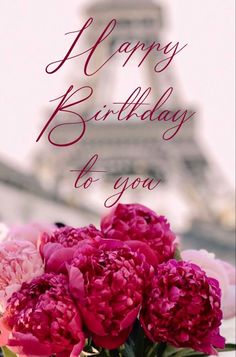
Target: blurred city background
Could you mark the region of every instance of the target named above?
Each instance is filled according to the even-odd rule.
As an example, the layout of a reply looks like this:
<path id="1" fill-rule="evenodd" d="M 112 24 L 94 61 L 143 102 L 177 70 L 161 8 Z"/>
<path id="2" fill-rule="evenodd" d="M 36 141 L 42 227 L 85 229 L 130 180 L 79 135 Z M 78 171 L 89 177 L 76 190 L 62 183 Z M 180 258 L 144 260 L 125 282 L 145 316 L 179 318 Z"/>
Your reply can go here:
<path id="1" fill-rule="evenodd" d="M 193 1 L 180 1 L 114 0 L 80 1 L 72 0 L 69 9 L 65 0 L 59 5 L 53 0 L 48 5 L 28 3 L 29 7 L 22 9 L 19 1 L 3 4 L 3 27 L 6 15 L 10 16 L 10 26 L 4 28 L 3 49 L 6 60 L 2 59 L 1 107 L 0 160 L 0 220 L 9 224 L 34 221 L 54 222 L 58 221 L 77 226 L 93 223 L 98 225 L 100 216 L 107 212 L 103 204 L 106 198 L 114 194 L 113 185 L 117 177 L 152 177 L 163 181 L 156 190 L 149 192 L 143 189 L 129 190 L 122 197 L 122 203 L 141 203 L 168 217 L 174 231 L 180 236 L 185 247 L 205 248 L 216 253 L 218 257 L 234 262 L 235 235 L 234 166 L 234 61 L 233 0 L 227 2 L 208 0 L 202 5 Z M 69 148 L 54 148 L 45 139 L 36 144 L 36 138 L 55 107 L 49 100 L 61 96 L 72 83 L 77 89 L 83 85 L 91 85 L 95 91 L 95 100 L 83 106 L 83 115 L 87 117 L 106 104 L 111 108 L 114 101 L 126 99 L 137 86 L 153 88 L 153 104 L 170 85 L 174 87 L 173 100 L 167 104 L 172 110 L 185 109 L 196 112 L 194 120 L 187 123 L 172 141 L 161 140 L 162 125 L 135 123 L 118 123 L 114 120 L 89 125 L 87 133 L 81 142 Z M 123 69 L 118 59 L 94 76 L 87 78 L 82 74 L 81 58 L 70 61 L 55 75 L 47 75 L 44 70 L 47 64 L 62 57 L 71 42 L 71 37 L 63 36 L 66 32 L 78 30 L 89 16 L 95 17 L 93 28 L 83 40 L 82 47 L 87 48 L 92 44 L 111 19 L 117 19 L 117 28 L 106 43 L 97 60 L 101 61 L 116 45 L 128 40 L 135 43 L 139 40 L 149 44 L 155 41 L 165 44 L 171 41 L 189 45 L 175 59 L 169 69 L 158 75 L 153 74 L 153 58 L 146 62 L 142 70 L 137 70 L 137 62 L 133 61 Z M 76 191 L 73 186 L 75 177 L 70 173 L 70 169 L 80 169 L 96 153 L 100 155 L 97 169 L 109 171 L 100 182 L 87 190 Z M 63 134 L 66 141 L 73 133 L 66 129 Z M 58 122 L 71 119 L 64 115 Z"/>

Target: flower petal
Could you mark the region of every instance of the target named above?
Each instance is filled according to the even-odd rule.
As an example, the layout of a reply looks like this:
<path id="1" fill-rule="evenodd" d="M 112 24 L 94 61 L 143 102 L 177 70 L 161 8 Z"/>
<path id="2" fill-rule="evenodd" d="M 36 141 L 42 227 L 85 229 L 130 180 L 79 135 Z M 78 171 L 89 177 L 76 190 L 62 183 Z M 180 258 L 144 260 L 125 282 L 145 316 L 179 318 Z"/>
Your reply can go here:
<path id="1" fill-rule="evenodd" d="M 140 308 L 140 306 L 138 306 L 138 307 L 130 311 L 122 321 L 121 320 L 120 326 L 122 330 L 125 329 L 126 329 L 132 325 L 135 321 L 138 315 Z"/>
<path id="2" fill-rule="evenodd" d="M 37 356 L 46 355 L 51 355 L 53 352 L 51 348 L 48 344 L 43 341 L 44 342 L 39 342 L 39 341 L 36 337 L 29 333 L 26 334 L 18 332 L 13 332 L 11 338 L 9 338 L 8 345 L 11 349 L 14 352 L 20 354 L 32 355 L 33 354 Z"/>
<path id="3" fill-rule="evenodd" d="M 61 246 L 60 247 L 50 255 L 46 263 L 46 272 L 53 272 L 58 273 L 65 272 L 66 270 L 66 264 L 71 262 L 72 259 L 74 254 L 74 248 L 65 248 Z"/>
<path id="4" fill-rule="evenodd" d="M 80 309 L 82 313 L 84 322 L 87 328 L 93 333 L 103 337 L 107 334 L 104 329 L 101 322 L 100 323 L 100 319 L 97 318 L 95 314 L 86 309 L 82 306 L 80 306 Z"/>
<path id="5" fill-rule="evenodd" d="M 126 244 L 134 251 L 138 251 L 143 254 L 146 258 L 147 262 L 155 267 L 156 266 L 160 263 L 159 262 L 156 255 L 152 249 L 145 243 L 140 241 L 134 240 L 126 241 L 125 244 Z"/>
<path id="6" fill-rule="evenodd" d="M 84 295 L 84 280 L 83 275 L 79 269 L 73 266 L 72 266 L 68 268 L 69 270 L 69 288 L 70 292 L 74 298 L 78 299 L 78 303 L 81 302 L 82 302 Z"/>

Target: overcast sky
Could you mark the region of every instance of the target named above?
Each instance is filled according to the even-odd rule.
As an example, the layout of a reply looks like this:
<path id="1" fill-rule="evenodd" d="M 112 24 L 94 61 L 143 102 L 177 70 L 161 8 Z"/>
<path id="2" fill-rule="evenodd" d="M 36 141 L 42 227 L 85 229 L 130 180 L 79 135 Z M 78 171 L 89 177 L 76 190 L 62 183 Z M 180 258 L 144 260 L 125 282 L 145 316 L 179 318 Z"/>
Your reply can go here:
<path id="1" fill-rule="evenodd" d="M 78 29 L 81 24 L 82 9 L 84 4 L 88 4 L 90 0 L 43 0 L 39 1 L 31 0 L 1 0 L 0 38 L 1 54 L 0 61 L 1 75 L 0 88 L 1 92 L 0 123 L 0 158 L 7 159 L 20 166 L 27 167 L 31 153 L 39 149 L 41 145 L 35 142 L 49 100 L 62 93 L 74 67 L 67 66 L 67 70 L 59 71 L 55 76 L 48 76 L 44 70 L 45 66 L 59 54 L 64 53 L 68 45 L 64 33 Z M 234 51 L 234 0 L 163 0 L 164 9 L 168 19 L 164 40 L 184 43 L 188 43 L 188 47 L 176 58 L 174 67 L 178 86 L 184 103 L 189 106 L 193 105 L 198 108 L 198 135 L 202 145 L 208 150 L 211 157 L 218 165 L 232 185 L 234 181 Z"/>

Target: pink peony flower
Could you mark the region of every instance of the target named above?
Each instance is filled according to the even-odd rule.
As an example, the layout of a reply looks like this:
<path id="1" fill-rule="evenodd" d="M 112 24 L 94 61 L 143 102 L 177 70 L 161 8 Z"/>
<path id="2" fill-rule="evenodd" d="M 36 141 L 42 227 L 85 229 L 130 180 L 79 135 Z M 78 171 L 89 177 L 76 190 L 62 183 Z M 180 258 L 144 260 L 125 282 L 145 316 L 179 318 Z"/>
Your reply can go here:
<path id="1" fill-rule="evenodd" d="M 158 258 L 159 264 L 172 258 L 173 258 L 175 247 L 174 241 L 175 237 L 166 218 L 163 216 L 159 216 L 154 212 L 146 207 L 139 204 L 118 204 L 114 211 L 113 211 L 101 221 L 101 229 L 105 236 L 111 239 L 116 239 L 124 241 L 131 240 L 136 240 L 146 242 L 153 250 Z"/>
<path id="2" fill-rule="evenodd" d="M 170 260 L 169 262 L 159 265 L 155 276 L 146 292 L 140 318 L 141 323 L 147 335 L 152 341 L 159 342 L 166 342 L 176 347 L 188 347 L 207 354 L 218 354 L 214 348 L 224 348 L 224 338 L 219 335 L 219 326 L 221 325 L 222 313 L 220 306 L 221 293 L 219 287 L 218 281 L 212 278 L 208 278 L 205 273 L 197 265 L 182 261 Z"/>
<path id="3" fill-rule="evenodd" d="M 154 268 L 148 263 L 146 257 L 142 252 L 142 243 L 139 251 L 138 246 L 135 253 L 130 247 L 121 241 L 102 240 L 97 248 L 92 244 L 83 244 L 76 252 L 73 260 L 69 269 L 69 284 L 71 293 L 77 302 L 85 323 L 96 345 L 104 348 L 111 349 L 117 348 L 125 342 L 133 326 L 134 322 L 138 315 L 142 301 L 143 290 L 147 282 L 149 282 L 154 273 Z"/>
<path id="4" fill-rule="evenodd" d="M 223 318 L 229 318 L 236 316 L 235 289 L 235 268 L 231 265 L 223 261 L 215 259 L 214 253 L 210 253 L 205 250 L 185 250 L 181 252 L 182 259 L 190 262 L 197 264 L 206 272 L 207 276 L 218 279 L 222 294 L 222 302 Z"/>
<path id="5" fill-rule="evenodd" d="M 52 243 L 56 243 L 60 244 L 64 247 L 71 248 L 69 247 L 74 247 L 81 241 L 89 239 L 94 240 L 98 237 L 102 237 L 102 233 L 94 226 L 92 225 L 87 226 L 89 227 L 76 228 L 67 226 L 57 229 L 50 234 L 51 233 L 46 233 L 42 234 L 41 238 L 40 243 L 41 248 L 43 248 L 45 244 Z"/>
<path id="6" fill-rule="evenodd" d="M 34 222 L 26 225 L 13 225 L 10 229 L 6 238 L 6 239 L 11 240 L 26 240 L 31 242 L 36 246 L 37 246 L 38 240 L 41 234 L 45 232 L 49 234 L 50 234 L 57 228 L 54 225 L 38 223 Z"/>
<path id="7" fill-rule="evenodd" d="M 5 241 L 0 244 L 0 311 L 3 311 L 6 305 L 7 300 L 9 299 L 13 292 L 17 291 L 20 287 L 23 282 L 28 282 L 34 278 L 40 275 L 44 272 L 43 263 L 40 255 L 33 244 L 27 241 Z"/>
<path id="8" fill-rule="evenodd" d="M 65 271 L 65 263 L 70 262 L 77 247 L 82 241 L 87 240 L 96 241 L 103 237 L 102 233 L 98 230 L 92 225 L 87 226 L 89 227 L 75 228 L 67 226 L 56 230 L 51 234 L 43 233 L 40 239 L 40 251 L 42 255 L 45 260 L 46 266 L 46 271 L 49 272 L 54 271 L 61 272 Z"/>
<path id="9" fill-rule="evenodd" d="M 24 283 L 19 291 L 13 294 L 8 303 L 7 308 L 3 316 L 0 320 L 0 328 L 2 332 L 0 336 L 0 346 L 6 345 L 13 351 L 21 356 L 25 355 L 28 356 L 49 356 L 55 354 L 59 357 L 78 357 L 83 348 L 85 340 L 81 327 L 81 320 L 77 309 L 69 293 L 68 286 L 68 281 L 64 275 L 45 274 L 28 283 Z"/>

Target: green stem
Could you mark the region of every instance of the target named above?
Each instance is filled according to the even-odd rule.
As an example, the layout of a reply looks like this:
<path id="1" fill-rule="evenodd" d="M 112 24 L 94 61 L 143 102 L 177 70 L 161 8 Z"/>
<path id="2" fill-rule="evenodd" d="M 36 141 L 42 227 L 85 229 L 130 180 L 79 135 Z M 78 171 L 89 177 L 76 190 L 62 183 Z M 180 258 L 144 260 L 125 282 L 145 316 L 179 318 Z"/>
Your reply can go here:
<path id="1" fill-rule="evenodd" d="M 153 355 L 154 351 L 155 353 L 158 345 L 158 344 L 154 344 L 148 352 L 146 357 L 154 357 Z"/>
<path id="2" fill-rule="evenodd" d="M 117 350 L 112 350 L 108 351 L 110 352 L 109 356 L 114 357 L 122 357 L 121 353 L 120 355 L 120 350 L 116 349 Z"/>

